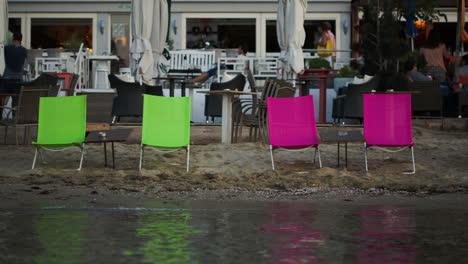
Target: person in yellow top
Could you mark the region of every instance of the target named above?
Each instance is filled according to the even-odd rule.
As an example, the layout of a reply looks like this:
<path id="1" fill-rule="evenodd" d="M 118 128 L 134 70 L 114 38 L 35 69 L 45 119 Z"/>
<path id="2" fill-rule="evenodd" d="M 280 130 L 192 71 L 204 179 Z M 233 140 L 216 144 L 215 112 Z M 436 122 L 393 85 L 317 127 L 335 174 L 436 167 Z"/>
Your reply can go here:
<path id="1" fill-rule="evenodd" d="M 336 42 L 335 35 L 332 33 L 331 28 L 331 24 L 328 22 L 322 22 L 319 27 L 319 32 L 321 35 L 317 47 L 317 49 L 329 50 L 333 50 L 336 49 Z M 320 51 L 316 53 L 325 59 L 329 60 L 330 64 L 332 63 L 332 58 L 337 54 L 334 52 L 330 52 L 326 51 L 320 52 Z"/>

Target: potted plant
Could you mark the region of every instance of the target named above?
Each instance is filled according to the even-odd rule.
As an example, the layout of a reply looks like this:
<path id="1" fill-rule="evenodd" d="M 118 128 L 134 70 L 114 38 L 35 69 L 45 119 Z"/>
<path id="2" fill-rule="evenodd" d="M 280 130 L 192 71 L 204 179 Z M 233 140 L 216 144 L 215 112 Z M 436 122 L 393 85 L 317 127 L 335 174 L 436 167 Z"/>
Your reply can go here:
<path id="1" fill-rule="evenodd" d="M 331 67 L 329 61 L 326 60 L 322 58 L 314 58 L 310 60 L 308 65 L 309 67 L 309 69 L 330 69 Z"/>
<path id="2" fill-rule="evenodd" d="M 346 86 L 347 83 L 352 81 L 354 77 L 358 75 L 358 73 L 357 72 L 352 70 L 350 67 L 346 66 L 342 68 L 341 68 L 337 75 L 336 76 L 333 80 L 335 92 L 336 90 L 337 92 L 339 88 Z"/>

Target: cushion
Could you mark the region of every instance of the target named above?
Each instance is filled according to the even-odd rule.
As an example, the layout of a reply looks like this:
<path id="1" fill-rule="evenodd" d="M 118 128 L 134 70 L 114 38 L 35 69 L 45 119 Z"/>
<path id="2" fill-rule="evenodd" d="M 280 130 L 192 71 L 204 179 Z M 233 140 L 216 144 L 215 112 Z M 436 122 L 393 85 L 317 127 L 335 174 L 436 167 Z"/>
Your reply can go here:
<path id="1" fill-rule="evenodd" d="M 222 77 L 221 82 L 227 82 L 231 80 L 236 76 L 232 75 L 231 75 L 225 72 Z"/>

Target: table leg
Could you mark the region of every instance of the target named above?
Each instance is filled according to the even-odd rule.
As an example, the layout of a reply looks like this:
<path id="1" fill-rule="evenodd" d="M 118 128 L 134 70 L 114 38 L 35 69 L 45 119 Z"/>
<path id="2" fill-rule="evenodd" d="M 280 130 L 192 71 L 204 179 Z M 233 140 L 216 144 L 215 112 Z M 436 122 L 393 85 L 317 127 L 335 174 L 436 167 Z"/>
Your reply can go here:
<path id="1" fill-rule="evenodd" d="M 340 167 L 340 144 L 338 141 L 337 146 L 337 167 Z"/>
<path id="2" fill-rule="evenodd" d="M 186 96 L 185 86 L 185 82 L 181 82 L 181 96 L 184 97 Z"/>
<path id="3" fill-rule="evenodd" d="M 345 168 L 347 168 L 347 142 L 345 142 Z"/>
<path id="4" fill-rule="evenodd" d="M 111 144 L 112 148 L 112 160 L 113 168 L 115 171 L 115 165 L 114 150 L 114 143 L 112 140 Z"/>
<path id="5" fill-rule="evenodd" d="M 105 167 L 107 167 L 107 153 L 106 142 L 102 143 L 104 144 L 104 153 L 105 163 Z"/>
<path id="6" fill-rule="evenodd" d="M 320 78 L 319 100 L 319 123 L 326 123 L 326 100 L 327 86 L 327 79 L 325 78 Z"/>
<path id="7" fill-rule="evenodd" d="M 231 120 L 232 116 L 232 96 L 227 94 L 223 94 L 222 100 L 222 143 L 227 144 L 231 144 L 231 140 L 232 122 Z"/>
<path id="8" fill-rule="evenodd" d="M 169 84 L 170 96 L 170 97 L 174 97 L 175 81 L 174 79 L 170 79 L 169 82 L 170 86 Z"/>

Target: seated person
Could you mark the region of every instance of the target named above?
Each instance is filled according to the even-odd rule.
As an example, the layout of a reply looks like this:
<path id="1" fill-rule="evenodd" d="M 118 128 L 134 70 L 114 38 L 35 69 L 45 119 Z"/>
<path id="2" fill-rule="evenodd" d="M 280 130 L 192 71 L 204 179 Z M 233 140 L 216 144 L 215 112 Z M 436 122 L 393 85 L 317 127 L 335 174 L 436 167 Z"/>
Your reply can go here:
<path id="1" fill-rule="evenodd" d="M 458 75 L 461 76 L 468 76 L 468 54 L 462 57 L 461 64 L 459 68 L 458 69 Z M 454 87 L 455 91 L 456 90 L 463 88 L 464 90 L 468 90 L 468 84 L 463 84 L 460 82 L 456 88 Z"/>
<path id="2" fill-rule="evenodd" d="M 215 75 L 216 75 L 218 69 L 217 64 L 216 66 L 210 69 L 206 72 L 204 72 L 199 76 L 195 77 L 192 81 L 198 83 L 202 83 L 209 79 L 211 77 Z M 247 53 L 247 49 L 245 45 L 240 45 L 238 49 L 239 49 L 239 52 L 238 59 L 245 58 Z M 220 69 L 222 70 L 226 69 L 226 65 L 220 65 Z"/>
<path id="3" fill-rule="evenodd" d="M 406 75 L 410 81 L 430 81 L 432 80 L 431 76 L 427 76 L 422 73 L 418 71 L 418 68 L 415 61 L 410 59 L 406 63 L 406 71 L 407 69 Z"/>

